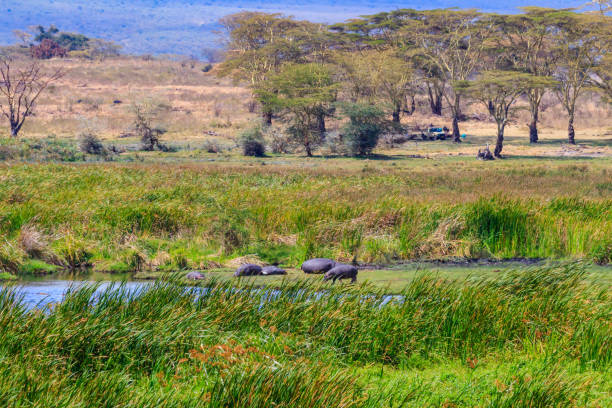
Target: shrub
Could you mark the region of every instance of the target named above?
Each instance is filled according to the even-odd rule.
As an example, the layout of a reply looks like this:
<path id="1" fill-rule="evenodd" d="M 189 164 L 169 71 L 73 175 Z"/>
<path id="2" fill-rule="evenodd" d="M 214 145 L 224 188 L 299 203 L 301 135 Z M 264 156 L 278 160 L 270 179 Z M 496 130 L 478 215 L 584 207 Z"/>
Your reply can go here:
<path id="1" fill-rule="evenodd" d="M 24 225 L 21 229 L 18 241 L 20 248 L 24 251 L 31 257 L 41 258 L 47 251 L 47 243 L 43 235 L 32 226 L 28 225 Z"/>
<path id="2" fill-rule="evenodd" d="M 154 114 L 153 110 L 150 106 L 143 104 L 138 104 L 134 106 L 135 121 L 134 119 L 134 127 L 136 134 L 140 136 L 143 151 L 152 151 L 157 148 L 162 151 L 168 151 L 168 148 L 162 144 L 160 140 L 162 135 L 166 133 L 165 129 L 161 127 L 152 125 L 152 118 Z"/>
<path id="3" fill-rule="evenodd" d="M 80 137 L 79 145 L 80 149 L 83 153 L 94 155 L 107 155 L 108 151 L 97 136 L 91 133 L 83 133 Z"/>
<path id="4" fill-rule="evenodd" d="M 219 144 L 215 141 L 211 140 L 205 140 L 203 145 L 203 149 L 207 152 L 210 153 L 214 153 L 216 154 L 221 153 L 222 149 Z"/>
<path id="5" fill-rule="evenodd" d="M 276 154 L 285 154 L 293 152 L 293 144 L 290 138 L 283 134 L 272 129 L 269 133 L 269 145 L 272 152 Z"/>
<path id="6" fill-rule="evenodd" d="M 39 45 L 31 45 L 30 52 L 32 57 L 38 59 L 49 59 L 55 57 L 65 57 L 67 54 L 67 50 L 59 45 L 56 41 L 49 39 L 43 39 Z"/>
<path id="7" fill-rule="evenodd" d="M 263 157 L 265 154 L 265 144 L 262 131 L 260 127 L 256 126 L 245 130 L 241 134 L 239 138 L 239 143 L 245 156 Z"/>
<path id="8" fill-rule="evenodd" d="M 366 104 L 347 104 L 343 106 L 344 114 L 349 118 L 349 122 L 343 127 L 342 132 L 343 135 L 351 154 L 360 156 L 369 155 L 376 146 L 380 136 L 386 128 L 384 117 L 384 112 L 378 107 Z"/>
<path id="9" fill-rule="evenodd" d="M 343 135 L 336 132 L 329 132 L 325 140 L 325 146 L 330 153 L 335 154 L 340 154 L 344 155 L 349 153 L 346 142 L 345 141 Z"/>

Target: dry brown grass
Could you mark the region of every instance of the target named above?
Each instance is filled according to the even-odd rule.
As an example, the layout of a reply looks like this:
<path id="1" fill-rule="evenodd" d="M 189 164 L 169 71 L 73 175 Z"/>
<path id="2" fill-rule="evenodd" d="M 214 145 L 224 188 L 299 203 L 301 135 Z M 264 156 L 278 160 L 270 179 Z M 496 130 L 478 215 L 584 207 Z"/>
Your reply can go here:
<path id="1" fill-rule="evenodd" d="M 123 57 L 102 61 L 90 61 L 74 59 L 54 60 L 43 62 L 49 70 L 61 66 L 67 70 L 67 75 L 42 97 L 35 116 L 28 121 L 23 131 L 24 137 L 44 137 L 50 135 L 75 139 L 84 130 L 94 131 L 104 140 L 114 140 L 128 135 L 133 118 L 131 106 L 146 99 L 158 107 L 157 122 L 169 130 L 164 139 L 169 142 L 187 143 L 211 140 L 226 146 L 246 126 L 258 116 L 257 112 L 250 112 L 252 98 L 249 89 L 234 84 L 231 80 L 218 78 L 214 72 L 204 73 L 202 63 L 191 66 L 177 61 L 163 60 L 150 60 L 134 57 Z M 520 111 L 514 124 L 507 129 L 505 153 L 518 156 L 612 156 L 612 110 L 595 95 L 585 95 L 580 103 L 576 125 L 578 146 L 570 147 L 563 145 L 566 138 L 566 115 L 551 93 L 544 99 L 541 125 L 541 144 L 533 147 L 528 144 L 527 111 Z M 389 154 L 421 155 L 427 157 L 455 155 L 473 155 L 476 148 L 495 141 L 495 124 L 488 120 L 470 120 L 461 124 L 461 130 L 469 136 L 464 144 L 410 142 L 398 150 L 378 152 Z M 450 125 L 450 119 L 428 115 L 426 100 L 420 100 L 417 114 L 403 119 L 406 124 L 424 126 L 431 124 Z M 463 111 L 469 116 L 488 117 L 478 104 L 468 104 Z M 329 129 L 338 129 L 339 121 L 329 120 Z M 6 124 L 0 121 L 0 135 L 7 135 Z M 122 141 L 132 140 L 129 136 Z"/>

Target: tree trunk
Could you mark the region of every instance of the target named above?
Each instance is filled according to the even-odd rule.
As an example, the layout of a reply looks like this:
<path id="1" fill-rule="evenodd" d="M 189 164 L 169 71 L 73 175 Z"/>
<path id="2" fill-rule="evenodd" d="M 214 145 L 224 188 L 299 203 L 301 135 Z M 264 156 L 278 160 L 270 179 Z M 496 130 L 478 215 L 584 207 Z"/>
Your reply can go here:
<path id="1" fill-rule="evenodd" d="M 569 114 L 568 134 L 568 140 L 569 144 L 576 144 L 575 142 L 575 138 L 574 119 L 574 114 L 573 112 Z"/>
<path id="2" fill-rule="evenodd" d="M 325 118 L 325 114 L 324 112 L 320 112 L 318 115 L 317 119 L 318 123 L 318 129 L 321 136 L 324 136 L 326 132 L 326 125 Z"/>
<path id="3" fill-rule="evenodd" d="M 416 104 L 415 97 L 413 94 L 411 97 L 410 109 L 409 114 L 411 115 L 415 113 L 416 109 Z"/>
<path id="4" fill-rule="evenodd" d="M 434 93 L 432 90 L 432 86 L 428 85 L 428 93 L 431 111 L 433 115 L 442 116 L 442 100 L 443 96 L 436 88 Z"/>
<path id="5" fill-rule="evenodd" d="M 312 157 L 313 155 L 312 156 L 312 151 L 311 147 L 309 143 L 308 143 L 306 144 L 305 145 L 305 149 L 307 156 L 308 157 Z"/>
<path id="6" fill-rule="evenodd" d="M 459 123 L 460 109 L 460 95 L 456 94 L 455 99 L 453 111 L 453 121 L 452 125 L 453 135 L 454 142 L 459 143 L 461 142 L 461 138 L 458 121 Z"/>
<path id="7" fill-rule="evenodd" d="M 400 123 L 400 116 L 401 108 L 398 108 L 396 107 L 393 112 L 392 115 L 394 124 L 395 123 Z"/>
<path id="8" fill-rule="evenodd" d="M 453 117 L 452 128 L 453 134 L 453 138 L 454 142 L 460 143 L 461 141 L 460 132 L 458 123 L 458 119 L 457 117 Z"/>
<path id="9" fill-rule="evenodd" d="M 494 156 L 500 158 L 501 158 L 501 153 L 503 149 L 504 133 L 505 125 L 503 124 L 498 124 L 498 131 L 496 145 L 494 152 Z"/>
<path id="10" fill-rule="evenodd" d="M 14 124 L 11 124 L 11 137 L 16 138 L 17 138 L 20 128 L 20 127 Z"/>
<path id="11" fill-rule="evenodd" d="M 268 111 L 264 111 L 263 114 L 264 124 L 270 126 L 268 125 L 272 125 L 273 113 Z"/>
<path id="12" fill-rule="evenodd" d="M 538 129 L 537 124 L 537 118 L 532 118 L 532 120 L 529 126 L 530 136 L 529 134 L 530 139 L 530 143 L 538 143 L 539 139 Z"/>
<path id="13" fill-rule="evenodd" d="M 539 140 L 538 121 L 539 123 L 539 109 L 541 97 L 542 96 L 538 97 L 538 94 L 529 94 L 530 99 L 531 123 L 529 124 L 530 136 L 530 143 L 537 143 Z"/>

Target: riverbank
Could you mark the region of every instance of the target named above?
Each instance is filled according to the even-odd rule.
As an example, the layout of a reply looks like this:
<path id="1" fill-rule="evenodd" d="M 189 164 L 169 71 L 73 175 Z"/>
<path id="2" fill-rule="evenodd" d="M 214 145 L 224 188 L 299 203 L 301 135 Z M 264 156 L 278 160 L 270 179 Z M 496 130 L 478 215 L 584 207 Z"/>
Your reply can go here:
<path id="1" fill-rule="evenodd" d="M 143 270 L 163 272 L 185 269 L 216 269 L 239 257 L 253 254 L 260 262 L 299 265 L 305 258 L 320 256 L 371 264 L 391 264 L 409 260 L 546 258 L 551 259 L 584 259 L 608 264 L 612 256 L 612 193 L 609 180 L 610 160 L 506 160 L 493 164 L 458 158 L 404 160 L 306 159 L 293 157 L 288 165 L 265 164 L 265 160 L 236 159 L 212 164 L 154 164 L 34 165 L 18 164 L 3 166 L 0 190 L 0 232 L 5 239 L 0 245 L 0 268 L 13 274 L 34 274 L 60 268 L 90 267 L 98 271 L 121 273 Z"/>
<path id="2" fill-rule="evenodd" d="M 62 302 L 45 308 L 45 314 L 27 310 L 10 289 L 0 289 L 0 362 L 0 406 L 17 406 L 13 402 L 46 407 L 76 407 L 83 404 L 134 407 L 163 407 L 284 406 L 406 407 L 441 406 L 470 407 L 597 407 L 612 404 L 610 397 L 612 352 L 609 325 L 612 307 L 609 287 L 586 283 L 585 270 L 574 264 L 481 278 L 447 281 L 435 276 L 419 276 L 401 291 L 403 302 L 388 302 L 384 291 L 362 286 L 318 286 L 305 282 L 285 282 L 273 297 L 267 290 L 233 291 L 233 283 L 209 278 L 201 283 L 206 290 L 159 281 L 136 293 L 126 285 L 103 290 L 87 286 L 69 291 Z"/>

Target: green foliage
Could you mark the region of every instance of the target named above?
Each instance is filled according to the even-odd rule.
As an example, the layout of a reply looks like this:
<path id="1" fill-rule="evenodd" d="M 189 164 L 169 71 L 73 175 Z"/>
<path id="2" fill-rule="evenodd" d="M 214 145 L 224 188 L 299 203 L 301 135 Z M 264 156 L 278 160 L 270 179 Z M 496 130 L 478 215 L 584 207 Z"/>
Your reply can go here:
<path id="1" fill-rule="evenodd" d="M 0 365 L 0 405 L 24 397 L 33 406 L 58 407 L 96 406 L 163 407 L 291 406 L 318 407 L 342 406 L 352 408 L 440 406 L 448 400 L 458 407 L 559 407 L 608 405 L 612 352 L 609 341 L 610 298 L 606 291 L 581 284 L 584 271 L 576 264 L 545 268 L 507 274 L 499 279 L 476 279 L 445 281 L 430 275 L 417 276 L 401 293 L 402 298 L 390 298 L 384 289 L 378 290 L 366 285 L 349 289 L 285 282 L 275 291 L 247 286 L 235 291 L 235 284 L 208 279 L 201 283 L 206 289 L 182 287 L 175 279 L 159 281 L 136 292 L 120 284 L 100 290 L 95 285 L 69 289 L 63 302 L 41 312 L 26 309 L 15 289 L 0 287 L 0 354 L 5 364 Z"/>
<path id="2" fill-rule="evenodd" d="M 343 107 L 344 114 L 349 118 L 349 122 L 341 130 L 342 134 L 345 139 L 350 151 L 354 155 L 363 156 L 371 154 L 372 150 L 377 146 L 379 137 L 387 127 L 384 118 L 384 112 L 378 107 L 366 104 L 345 104 Z"/>
<path id="3" fill-rule="evenodd" d="M 67 233 L 62 239 L 55 242 L 54 246 L 64 265 L 65 266 L 70 269 L 76 269 L 90 266 L 89 262 L 93 255 L 82 240 L 76 239 L 72 233 Z"/>
<path id="4" fill-rule="evenodd" d="M 19 275 L 44 275 L 51 274 L 59 270 L 59 266 L 49 264 L 41 260 L 35 259 L 29 259 L 24 262 L 19 268 Z"/>
<path id="5" fill-rule="evenodd" d="M 24 254 L 14 245 L 7 241 L 0 243 L 0 271 L 8 272 L 13 273 L 17 273 L 19 269 L 23 262 Z"/>
<path id="6" fill-rule="evenodd" d="M 95 155 L 106 155 L 108 152 L 106 148 L 97 136 L 97 135 L 88 132 L 80 135 L 79 145 L 80 149 L 83 153 Z"/>
<path id="7" fill-rule="evenodd" d="M 210 230 L 210 234 L 219 242 L 224 254 L 228 255 L 238 250 L 247 246 L 250 240 L 250 233 L 245 226 L 245 217 L 237 211 L 222 214 L 215 220 L 211 223 Z"/>
<path id="8" fill-rule="evenodd" d="M 520 168 L 510 162 L 500 176 L 499 168 L 474 168 L 469 171 L 455 172 L 456 161 L 446 163 L 416 160 L 413 168 L 379 171 L 378 162 L 371 162 L 366 171 L 361 171 L 363 164 L 345 159 L 328 159 L 326 167 L 304 173 L 302 164 L 291 168 L 274 166 L 240 167 L 177 166 L 169 173 L 166 165 L 15 165 L 5 168 L 5 182 L 0 187 L 0 229 L 6 241 L 7 262 L 16 271 L 26 256 L 20 249 L 20 235 L 25 224 L 44 232 L 47 244 L 43 260 L 63 259 L 66 233 L 93 257 L 88 261 L 123 262 L 136 270 L 143 263 L 129 261 L 127 254 L 135 250 L 149 262 L 160 252 L 170 253 L 195 244 L 202 252 L 185 251 L 188 265 L 197 265 L 208 258 L 217 261 L 220 256 L 256 254 L 261 258 L 296 264 L 308 257 L 325 255 L 349 262 L 356 252 L 360 262 L 384 263 L 415 259 L 444 259 L 449 257 L 488 258 L 566 258 L 595 260 L 601 263 L 609 263 L 612 220 L 610 199 L 595 187 L 608 180 L 605 173 L 557 163 L 546 169 L 531 165 Z M 534 185 L 555 186 L 553 191 L 535 192 Z M 490 192 L 492 179 L 500 180 L 494 196 Z M 143 250 L 140 243 L 151 241 L 156 244 Z M 338 162 L 351 167 L 334 170 Z"/>
<path id="9" fill-rule="evenodd" d="M 46 40 L 50 40 L 56 43 L 61 47 L 69 51 L 77 51 L 87 49 L 89 38 L 81 34 L 65 32 L 61 32 L 58 28 L 52 25 L 47 29 L 39 25 L 35 30 L 36 34 L 34 38 L 35 42 L 41 43 Z"/>
<path id="10" fill-rule="evenodd" d="M 0 272 L 0 282 L 5 281 L 10 281 L 17 280 L 17 277 L 7 272 Z"/>
<path id="11" fill-rule="evenodd" d="M 321 118 L 329 114 L 331 103 L 335 101 L 338 85 L 333 79 L 330 69 L 322 64 L 311 63 L 299 65 L 294 64 L 285 66 L 280 73 L 272 77 L 262 86 L 256 90 L 258 96 L 269 108 L 282 112 L 284 120 L 289 126 L 287 131 L 296 144 L 303 146 L 308 156 L 312 156 L 312 152 L 322 141 L 322 135 L 319 125 Z"/>
<path id="12" fill-rule="evenodd" d="M 161 142 L 161 136 L 167 132 L 162 126 L 156 126 L 152 123 L 156 116 L 158 107 L 153 105 L 150 100 L 142 103 L 137 103 L 133 105 L 134 121 L 133 126 L 141 141 L 142 149 L 146 151 L 153 151 L 157 149 L 164 151 L 169 149 Z"/>
<path id="13" fill-rule="evenodd" d="M 259 125 L 248 128 L 241 132 L 238 139 L 238 143 L 241 147 L 244 156 L 248 156 L 261 157 L 265 156 L 265 142 L 261 128 Z"/>

